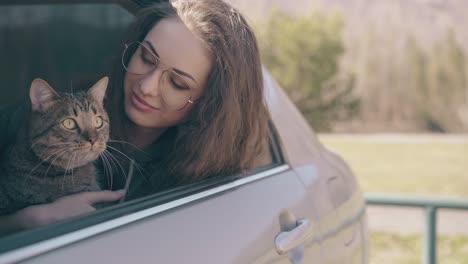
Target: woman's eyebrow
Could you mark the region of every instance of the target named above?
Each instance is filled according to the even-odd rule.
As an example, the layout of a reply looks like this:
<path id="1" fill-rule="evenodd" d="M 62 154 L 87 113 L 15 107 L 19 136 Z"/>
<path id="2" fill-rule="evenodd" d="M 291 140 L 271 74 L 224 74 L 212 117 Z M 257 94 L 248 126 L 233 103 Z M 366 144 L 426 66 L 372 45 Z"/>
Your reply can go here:
<path id="1" fill-rule="evenodd" d="M 189 74 L 176 68 L 170 68 L 174 71 L 179 74 L 187 77 L 194 81 L 194 82 L 198 84 L 196 80 Z M 146 40 L 144 42 L 159 59 L 160 57 L 160 56 L 156 50 L 155 48 L 150 41 Z"/>

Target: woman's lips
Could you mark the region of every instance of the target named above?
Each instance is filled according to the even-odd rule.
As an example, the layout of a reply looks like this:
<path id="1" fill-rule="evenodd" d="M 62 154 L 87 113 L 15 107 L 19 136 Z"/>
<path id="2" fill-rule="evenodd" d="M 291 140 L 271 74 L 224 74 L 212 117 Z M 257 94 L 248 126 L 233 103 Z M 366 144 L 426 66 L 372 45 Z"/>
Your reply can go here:
<path id="1" fill-rule="evenodd" d="M 134 93 L 132 93 L 131 100 L 134 107 L 143 112 L 148 112 L 154 110 L 159 110 L 159 109 L 152 106 L 145 101 Z"/>

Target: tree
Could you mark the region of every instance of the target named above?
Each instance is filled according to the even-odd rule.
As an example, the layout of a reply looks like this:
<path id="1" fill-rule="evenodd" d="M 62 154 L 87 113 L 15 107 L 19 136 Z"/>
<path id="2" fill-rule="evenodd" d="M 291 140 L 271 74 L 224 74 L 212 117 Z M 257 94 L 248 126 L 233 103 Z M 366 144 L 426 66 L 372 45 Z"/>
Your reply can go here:
<path id="1" fill-rule="evenodd" d="M 313 127 L 320 130 L 328 128 L 330 120 L 337 117 L 350 112 L 357 107 L 357 101 L 350 96 L 353 88 L 353 77 L 342 78 L 338 77 L 339 67 L 339 60 L 344 52 L 344 45 L 341 37 L 343 25 L 342 18 L 338 15 L 327 15 L 312 11 L 309 15 L 293 16 L 278 9 L 273 9 L 265 21 L 258 26 L 258 36 L 262 62 L 269 70 L 273 76 L 286 91 L 302 112 Z"/>
<path id="2" fill-rule="evenodd" d="M 432 49 L 429 54 L 425 54 L 413 40 L 409 48 L 408 59 L 411 66 L 413 81 L 413 88 L 417 91 L 418 97 L 414 104 L 419 114 L 419 118 L 424 124 L 426 129 L 433 131 L 446 132 L 459 132 L 468 130 L 468 125 L 462 115 L 467 108 L 466 96 L 468 92 L 467 69 L 466 58 L 462 48 L 456 41 L 456 37 L 453 31 L 449 30 L 445 38 Z"/>

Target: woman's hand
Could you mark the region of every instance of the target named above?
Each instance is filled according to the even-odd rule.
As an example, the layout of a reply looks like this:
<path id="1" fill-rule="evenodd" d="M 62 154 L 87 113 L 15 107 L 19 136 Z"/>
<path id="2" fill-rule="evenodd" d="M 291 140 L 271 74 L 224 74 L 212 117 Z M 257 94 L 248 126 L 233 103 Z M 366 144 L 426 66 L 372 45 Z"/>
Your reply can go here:
<path id="1" fill-rule="evenodd" d="M 9 216 L 8 222 L 10 226 L 10 231 L 18 231 L 23 229 L 27 229 L 45 225 L 58 221 L 66 219 L 95 211 L 94 204 L 104 202 L 111 202 L 116 201 L 125 195 L 125 191 L 98 191 L 94 192 L 85 192 L 67 196 L 58 199 L 52 203 L 32 206 L 20 210 Z M 0 230 L 6 230 L 3 226 Z"/>

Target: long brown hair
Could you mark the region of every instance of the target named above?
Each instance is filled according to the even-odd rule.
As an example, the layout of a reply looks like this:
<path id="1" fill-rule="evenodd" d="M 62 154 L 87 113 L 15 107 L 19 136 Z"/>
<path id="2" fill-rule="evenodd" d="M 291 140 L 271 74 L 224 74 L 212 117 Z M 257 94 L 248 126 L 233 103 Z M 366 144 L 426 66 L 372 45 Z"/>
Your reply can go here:
<path id="1" fill-rule="evenodd" d="M 194 34 L 201 38 L 207 47 L 212 58 L 212 67 L 203 96 L 197 101 L 189 114 L 187 121 L 177 126 L 177 137 L 173 148 L 165 159 L 169 172 L 181 182 L 190 182 L 207 177 L 240 173 L 250 168 L 258 155 L 265 147 L 269 115 L 263 98 L 263 80 L 258 48 L 255 36 L 246 21 L 238 11 L 222 0 L 176 0 L 171 3 L 163 2 L 146 8 L 137 15 L 137 20 L 130 30 L 126 42 L 142 41 L 148 32 L 163 18 L 178 16 Z M 120 66 L 115 69 L 109 89 L 106 105 L 111 114 L 111 127 L 115 137 L 125 138 L 124 129 L 115 128 L 129 122 L 124 111 L 123 90 L 124 69 Z M 119 130 L 122 134 L 116 135 Z"/>

